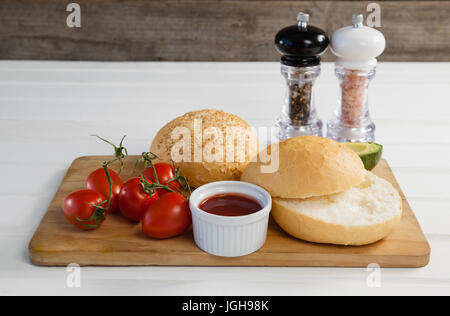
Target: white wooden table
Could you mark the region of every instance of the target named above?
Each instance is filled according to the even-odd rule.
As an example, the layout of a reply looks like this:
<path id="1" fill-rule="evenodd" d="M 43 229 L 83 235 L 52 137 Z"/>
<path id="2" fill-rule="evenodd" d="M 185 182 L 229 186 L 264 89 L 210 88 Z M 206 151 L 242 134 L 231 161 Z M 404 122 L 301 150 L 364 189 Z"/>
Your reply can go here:
<path id="1" fill-rule="evenodd" d="M 110 154 L 112 149 L 88 135 L 95 133 L 116 141 L 124 134 L 128 135 L 126 144 L 131 154 L 137 154 L 148 149 L 154 135 L 165 122 L 185 112 L 203 108 L 216 108 L 237 114 L 256 126 L 272 125 L 281 110 L 285 87 L 277 63 L 116 63 L 0 61 L 0 294 L 72 294 L 221 295 L 392 294 L 450 294 L 450 63 L 387 63 L 378 65 L 378 73 L 371 87 L 371 114 L 377 125 L 377 141 L 385 146 L 385 157 L 391 165 L 432 247 L 431 263 L 422 269 L 382 269 L 380 287 L 368 287 L 366 280 L 369 275 L 366 269 L 314 268 L 143 267 L 81 268 L 81 288 L 66 287 L 67 272 L 65 268 L 44 268 L 31 265 L 28 259 L 27 245 L 49 204 L 66 170 L 73 159 L 81 155 Z M 328 121 L 336 102 L 339 83 L 333 74 L 333 64 L 324 64 L 322 74 L 317 83 L 317 106 L 321 120 Z"/>

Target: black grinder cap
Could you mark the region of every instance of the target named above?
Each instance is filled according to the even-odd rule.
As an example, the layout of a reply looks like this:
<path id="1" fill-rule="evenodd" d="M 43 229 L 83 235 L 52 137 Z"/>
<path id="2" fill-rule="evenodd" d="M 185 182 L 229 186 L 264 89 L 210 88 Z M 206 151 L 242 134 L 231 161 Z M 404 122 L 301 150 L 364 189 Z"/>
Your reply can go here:
<path id="1" fill-rule="evenodd" d="M 329 44 L 329 39 L 325 32 L 321 29 L 313 26 L 308 25 L 309 18 L 309 14 L 301 12 L 298 15 L 298 25 L 295 25 L 284 28 L 278 32 L 275 38 L 275 46 L 277 50 L 282 56 L 281 63 L 285 65 L 299 67 L 308 67 L 318 65 L 320 64 L 320 58 L 319 56 L 325 52 Z"/>

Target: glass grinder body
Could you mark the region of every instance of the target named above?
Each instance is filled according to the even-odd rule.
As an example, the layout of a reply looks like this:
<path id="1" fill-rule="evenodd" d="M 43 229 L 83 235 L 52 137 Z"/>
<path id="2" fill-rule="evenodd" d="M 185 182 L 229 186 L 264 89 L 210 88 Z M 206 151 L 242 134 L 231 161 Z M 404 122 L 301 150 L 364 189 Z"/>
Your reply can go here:
<path id="1" fill-rule="evenodd" d="M 325 32 L 319 28 L 308 25 L 309 15 L 300 11 L 298 15 L 298 24 L 284 28 L 278 32 L 275 38 L 275 46 L 278 52 L 282 55 L 281 60 L 281 73 L 287 82 L 286 94 L 281 114 L 276 124 L 278 138 L 282 140 L 293 137 L 307 135 L 311 135 L 322 136 L 322 121 L 318 118 L 315 107 L 314 83 L 316 78 L 319 76 L 321 68 L 320 63 L 320 57 L 326 50 L 329 44 L 329 40 Z"/>

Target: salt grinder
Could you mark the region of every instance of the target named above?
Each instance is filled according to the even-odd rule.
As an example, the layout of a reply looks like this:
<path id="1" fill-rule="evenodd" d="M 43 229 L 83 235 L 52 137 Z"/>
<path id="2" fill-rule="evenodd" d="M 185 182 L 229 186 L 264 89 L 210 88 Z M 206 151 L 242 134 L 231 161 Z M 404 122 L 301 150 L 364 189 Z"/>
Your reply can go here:
<path id="1" fill-rule="evenodd" d="M 375 29 L 363 25 L 363 15 L 352 15 L 352 22 L 353 25 L 339 29 L 331 36 L 331 51 L 338 57 L 335 66 L 335 73 L 340 82 L 340 94 L 337 106 L 332 118 L 327 124 L 327 137 L 342 142 L 370 142 L 375 140 L 375 126 L 370 117 L 368 105 L 368 89 L 370 81 L 374 78 L 377 61 L 375 58 L 382 54 L 385 48 L 385 39 L 382 33 Z"/>
<path id="2" fill-rule="evenodd" d="M 326 34 L 322 29 L 309 25 L 309 15 L 300 11 L 297 18 L 298 24 L 284 28 L 278 32 L 275 38 L 275 46 L 278 52 L 282 55 L 281 60 L 281 73 L 286 80 L 287 86 L 285 99 L 281 115 L 276 124 L 278 136 L 280 140 L 293 137 L 305 135 L 313 135 L 322 136 L 322 122 L 318 117 L 315 108 L 315 102 L 313 85 L 321 70 L 320 61 L 320 55 L 324 53 L 328 46 L 329 40 Z"/>

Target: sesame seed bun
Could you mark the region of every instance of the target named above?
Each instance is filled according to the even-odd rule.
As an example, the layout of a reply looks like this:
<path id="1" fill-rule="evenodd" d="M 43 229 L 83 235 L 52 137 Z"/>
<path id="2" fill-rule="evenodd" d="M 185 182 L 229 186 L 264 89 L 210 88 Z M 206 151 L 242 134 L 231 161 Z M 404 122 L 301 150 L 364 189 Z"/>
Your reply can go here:
<path id="1" fill-rule="evenodd" d="M 186 176 L 193 187 L 197 187 L 211 182 L 225 180 L 239 180 L 250 159 L 258 153 L 258 144 L 256 135 L 247 122 L 235 115 L 221 111 L 208 109 L 186 113 L 166 124 L 156 135 L 151 146 L 150 150 L 165 162 L 172 162 L 175 154 L 185 155 L 183 159 L 179 161 L 175 161 L 175 165 L 181 167 L 182 174 Z M 174 135 L 180 127 L 189 129 L 191 137 L 188 148 L 190 155 L 177 147 L 177 143 L 184 139 L 184 136 Z M 208 154 L 222 156 L 222 159 L 208 159 Z M 219 150 L 211 149 L 212 147 L 224 149 L 221 155 Z M 222 140 L 218 136 L 217 132 L 223 135 Z M 232 128 L 235 134 L 228 133 Z M 211 131 L 214 135 L 207 133 Z M 200 129 L 201 133 L 196 134 Z M 201 126 L 197 123 L 201 122 Z"/>

